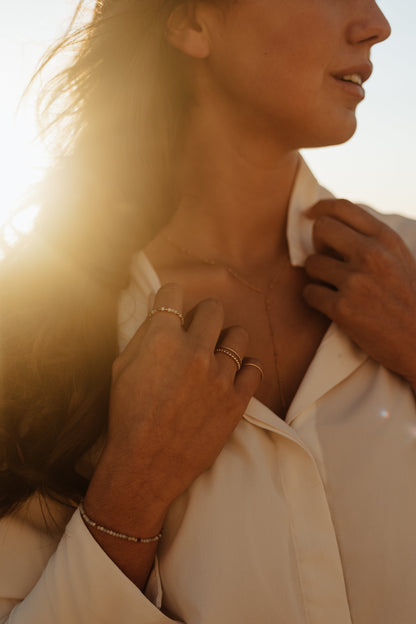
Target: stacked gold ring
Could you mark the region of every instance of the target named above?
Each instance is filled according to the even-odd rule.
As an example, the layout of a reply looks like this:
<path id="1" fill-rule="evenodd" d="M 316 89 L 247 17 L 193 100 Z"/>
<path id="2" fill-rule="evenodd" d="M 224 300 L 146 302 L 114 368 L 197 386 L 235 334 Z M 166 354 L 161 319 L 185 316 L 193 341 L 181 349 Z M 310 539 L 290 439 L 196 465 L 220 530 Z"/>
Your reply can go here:
<path id="1" fill-rule="evenodd" d="M 239 372 L 242 366 L 242 361 L 239 355 L 236 351 L 229 347 L 224 346 L 220 346 L 215 348 L 215 353 L 222 353 L 226 355 L 232 359 L 236 365 L 238 370 Z"/>
<path id="2" fill-rule="evenodd" d="M 160 312 L 164 312 L 168 313 L 173 314 L 179 318 L 181 322 L 181 325 L 184 326 L 184 321 L 185 319 L 183 314 L 179 311 L 173 308 L 166 306 L 159 306 L 159 307 L 152 309 L 148 315 L 148 319 L 150 319 L 156 314 Z"/>
<path id="3" fill-rule="evenodd" d="M 263 380 L 264 376 L 264 372 L 262 368 L 259 364 L 252 362 L 248 361 L 244 361 L 243 365 L 246 366 L 250 366 L 256 368 L 259 372 L 261 376 L 261 380 Z"/>

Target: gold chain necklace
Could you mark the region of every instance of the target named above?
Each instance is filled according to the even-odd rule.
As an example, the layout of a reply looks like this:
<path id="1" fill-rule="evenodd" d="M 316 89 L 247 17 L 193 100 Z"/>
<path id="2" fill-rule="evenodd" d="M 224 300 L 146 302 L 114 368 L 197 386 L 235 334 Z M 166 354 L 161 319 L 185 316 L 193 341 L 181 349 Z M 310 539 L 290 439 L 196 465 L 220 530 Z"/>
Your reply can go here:
<path id="1" fill-rule="evenodd" d="M 265 290 L 259 288 L 251 283 L 237 272 L 233 267 L 223 262 L 204 258 L 193 252 L 187 248 L 182 246 L 166 234 L 161 234 L 161 237 L 165 239 L 172 247 L 181 253 L 186 255 L 192 259 L 210 266 L 216 266 L 224 268 L 231 276 L 247 288 L 259 295 L 263 297 L 264 304 L 273 351 L 273 358 L 275 370 L 279 391 L 279 396 L 283 410 L 286 412 L 287 405 L 281 371 L 280 362 L 280 357 L 278 352 L 277 343 L 272 321 L 271 299 L 270 294 L 277 281 L 279 274 L 277 273 L 270 281 Z"/>

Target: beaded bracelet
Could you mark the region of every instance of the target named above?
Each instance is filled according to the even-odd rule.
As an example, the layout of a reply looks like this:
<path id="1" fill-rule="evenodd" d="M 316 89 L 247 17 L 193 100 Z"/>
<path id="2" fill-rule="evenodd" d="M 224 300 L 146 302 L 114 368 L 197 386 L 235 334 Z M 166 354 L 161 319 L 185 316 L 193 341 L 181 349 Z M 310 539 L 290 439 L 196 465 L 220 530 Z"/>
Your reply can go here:
<path id="1" fill-rule="evenodd" d="M 84 507 L 83 502 L 80 502 L 79 508 L 81 516 L 86 524 L 105 534 L 121 539 L 136 543 L 150 543 L 159 541 L 162 537 L 163 533 L 161 530 L 156 536 L 148 538 L 143 538 L 131 536 L 108 528 L 101 525 L 96 522 L 89 517 L 86 512 Z"/>

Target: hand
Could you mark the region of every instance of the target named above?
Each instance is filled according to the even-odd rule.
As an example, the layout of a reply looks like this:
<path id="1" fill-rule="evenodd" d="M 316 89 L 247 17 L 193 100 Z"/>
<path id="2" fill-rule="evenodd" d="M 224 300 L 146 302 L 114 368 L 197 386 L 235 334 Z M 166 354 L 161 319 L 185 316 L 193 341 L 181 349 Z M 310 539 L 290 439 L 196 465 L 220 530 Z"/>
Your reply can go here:
<path id="1" fill-rule="evenodd" d="M 315 220 L 313 232 L 316 253 L 308 258 L 305 264 L 306 273 L 314 281 L 304 289 L 304 297 L 308 304 L 333 320 L 368 354 L 386 367 L 404 377 L 416 388 L 416 262 L 401 237 L 390 228 L 358 206 L 344 200 L 324 200 L 319 202 L 308 211 L 308 216 Z"/>
<path id="2" fill-rule="evenodd" d="M 172 501 L 187 488 L 200 474 L 211 466 L 241 418 L 260 381 L 259 370 L 252 366 L 243 366 L 238 373 L 236 363 L 228 355 L 213 352 L 221 335 L 221 344 L 232 348 L 243 358 L 248 342 L 247 332 L 242 327 L 233 327 L 222 332 L 223 306 L 216 300 L 205 300 L 194 309 L 185 328 L 181 328 L 180 319 L 172 313 L 158 312 L 141 326 L 131 341 L 114 363 L 107 444 L 91 484 L 86 501 L 91 514 L 125 532 L 140 530 L 158 532 L 157 525 Z M 178 286 L 168 283 L 157 292 L 154 307 L 166 306 L 182 311 L 182 293 Z"/>

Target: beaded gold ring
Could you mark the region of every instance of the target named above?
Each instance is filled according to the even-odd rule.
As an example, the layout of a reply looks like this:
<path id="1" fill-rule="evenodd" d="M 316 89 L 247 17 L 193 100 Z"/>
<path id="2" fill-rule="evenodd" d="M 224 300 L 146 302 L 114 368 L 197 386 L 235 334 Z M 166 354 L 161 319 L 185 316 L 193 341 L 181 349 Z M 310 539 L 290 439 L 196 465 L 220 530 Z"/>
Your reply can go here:
<path id="1" fill-rule="evenodd" d="M 230 348 L 225 346 L 220 346 L 215 348 L 214 352 L 217 353 L 222 353 L 226 355 L 232 359 L 236 365 L 238 370 L 239 372 L 242 366 L 242 361 L 240 357 L 237 352 Z"/>
<path id="2" fill-rule="evenodd" d="M 176 316 L 180 319 L 182 327 L 184 324 L 185 319 L 183 314 L 179 311 L 171 307 L 165 306 L 160 306 L 151 310 L 147 317 L 149 320 L 156 314 L 160 312 L 164 312 L 172 314 Z"/>

